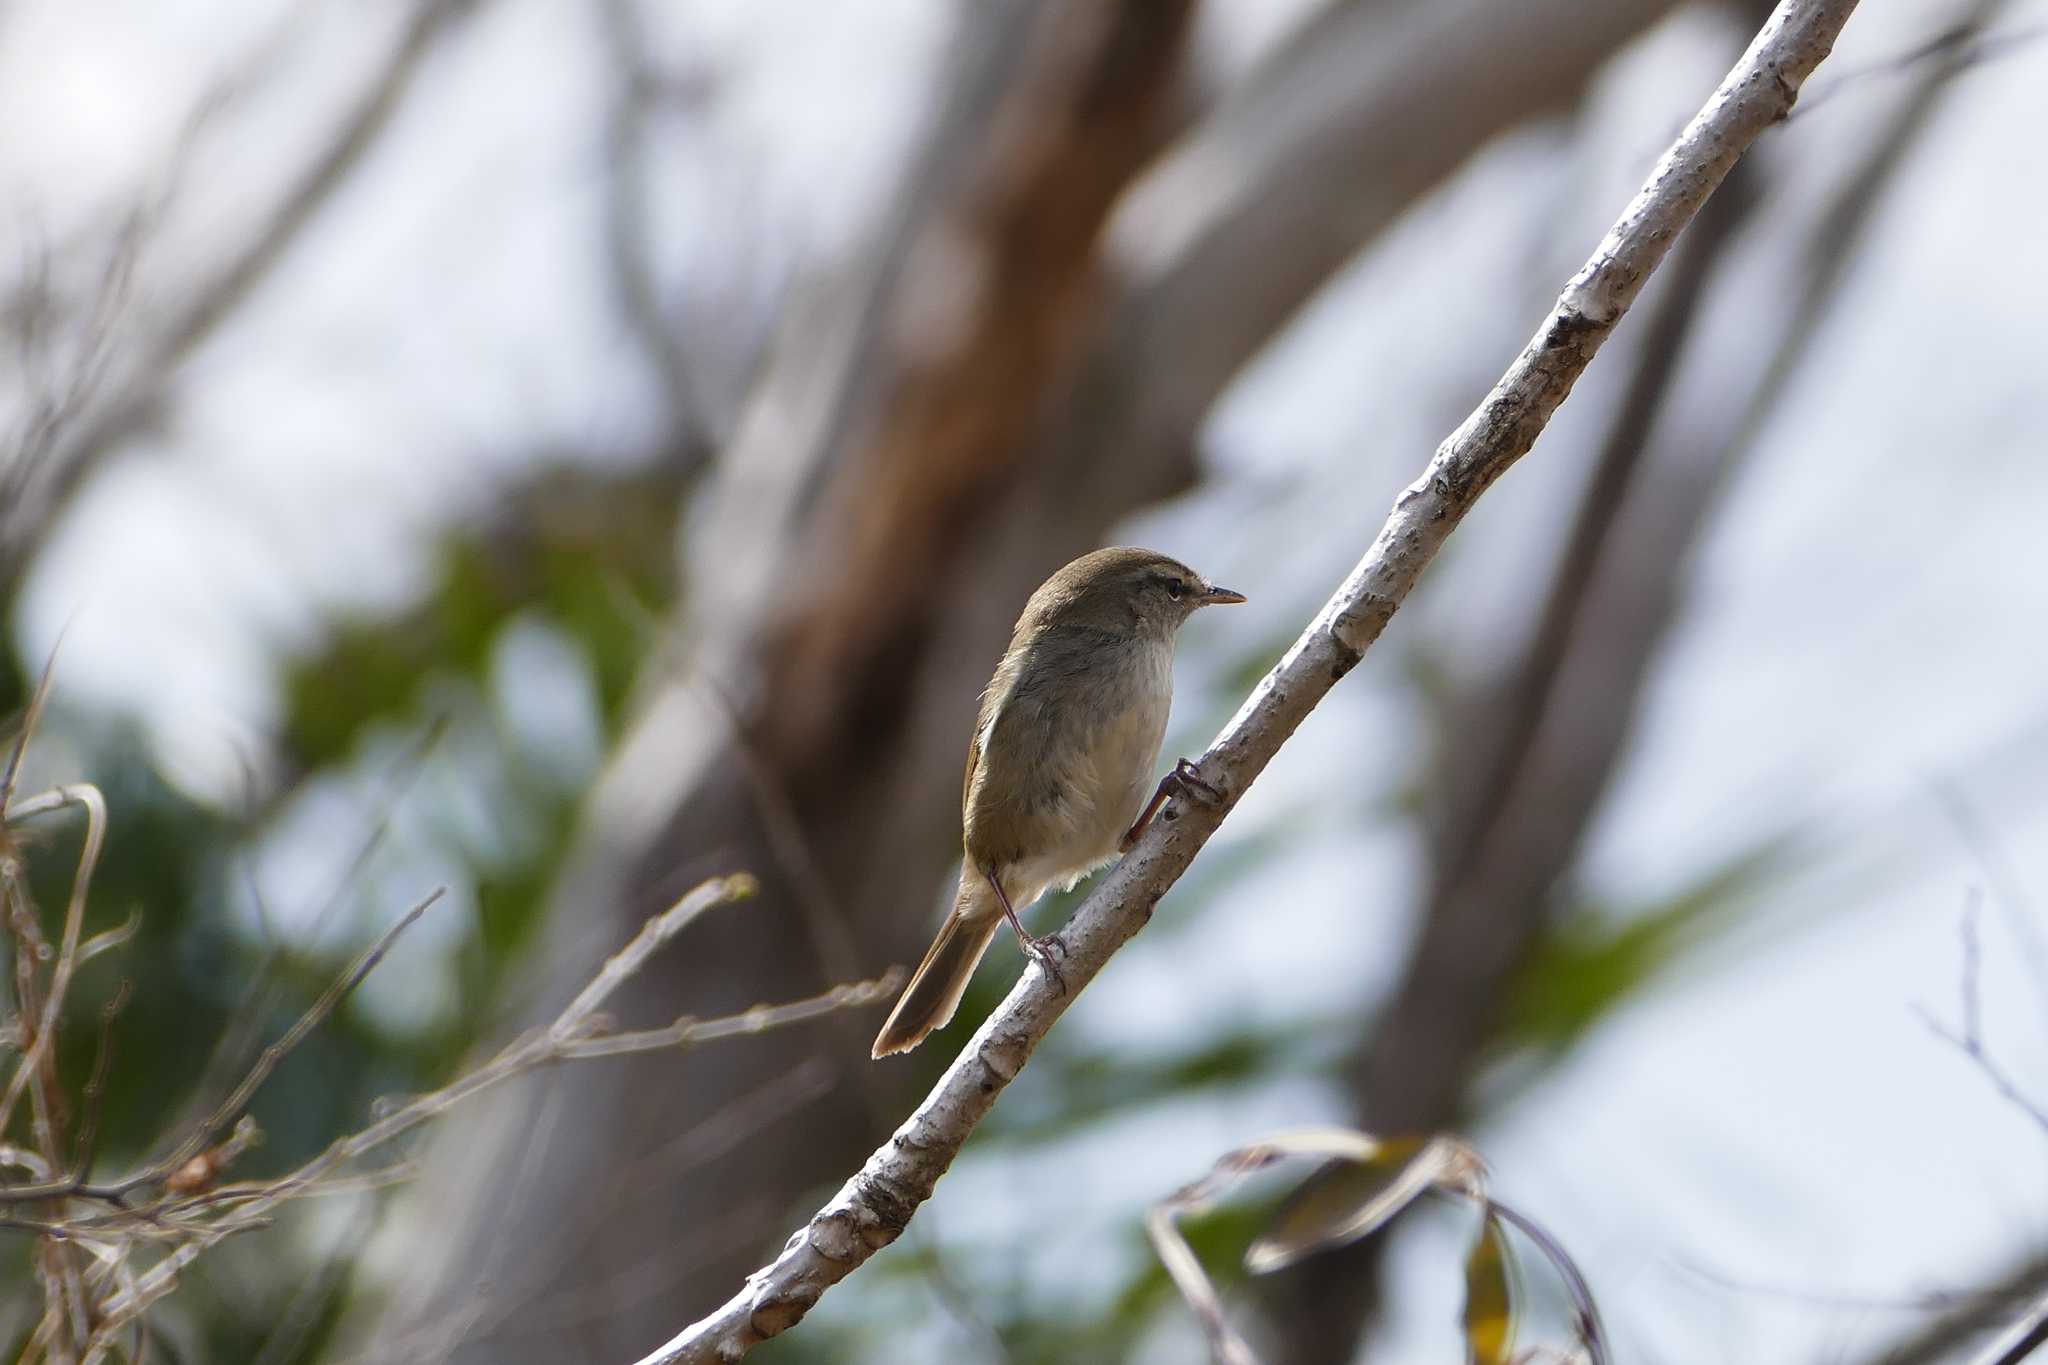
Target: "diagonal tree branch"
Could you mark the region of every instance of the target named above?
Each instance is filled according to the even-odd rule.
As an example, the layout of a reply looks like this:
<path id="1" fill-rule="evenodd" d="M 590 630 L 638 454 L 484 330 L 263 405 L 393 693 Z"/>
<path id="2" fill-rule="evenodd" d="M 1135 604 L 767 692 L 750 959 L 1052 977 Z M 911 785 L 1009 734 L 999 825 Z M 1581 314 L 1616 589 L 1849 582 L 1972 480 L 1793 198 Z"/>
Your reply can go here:
<path id="1" fill-rule="evenodd" d="M 1201 776 L 1221 794 L 1215 805 L 1176 805 L 1100 884 L 1062 930 L 1064 990 L 1035 964 L 974 1036 L 912 1116 L 738 1294 L 643 1359 L 641 1365 L 729 1361 L 799 1322 L 824 1292 L 900 1235 L 972 1131 L 1073 998 L 1149 919 L 1151 911 L 1292 732 L 1374 641 L 1457 523 L 1490 485 L 1529 449 L 1683 229 L 1758 134 L 1788 113 L 1804 80 L 1829 52 L 1856 0 L 1784 0 L 1726 79 L 1659 162 L 1643 187 L 1489 396 L 1439 448 L 1421 477 L 1403 492 L 1365 557 L 1202 757 Z"/>
<path id="2" fill-rule="evenodd" d="M 1958 1359 L 1965 1347 L 1981 1340 L 1984 1336 L 2048 1292 L 2048 1255 L 2035 1250 L 2020 1258 L 1998 1278 L 1869 1356 L 1876 1365 L 1933 1365 Z"/>

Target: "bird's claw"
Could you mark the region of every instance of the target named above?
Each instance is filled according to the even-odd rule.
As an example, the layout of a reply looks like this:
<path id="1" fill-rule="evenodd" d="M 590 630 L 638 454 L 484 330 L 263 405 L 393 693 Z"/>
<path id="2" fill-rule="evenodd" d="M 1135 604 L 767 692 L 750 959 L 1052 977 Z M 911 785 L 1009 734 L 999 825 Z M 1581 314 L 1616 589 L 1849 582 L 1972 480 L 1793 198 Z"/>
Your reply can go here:
<path id="1" fill-rule="evenodd" d="M 1066 944 L 1055 934 L 1027 938 L 1022 945 L 1027 953 L 1042 966 L 1064 996 L 1067 992 L 1066 982 L 1055 959 L 1066 955 Z"/>
<path id="2" fill-rule="evenodd" d="M 1178 760 L 1170 776 L 1183 795 L 1207 805 L 1214 806 L 1223 804 L 1224 795 L 1221 790 L 1201 777 L 1195 763 L 1184 757 Z"/>
<path id="3" fill-rule="evenodd" d="M 1213 807 L 1221 805 L 1226 800 L 1222 791 L 1201 777 L 1194 763 L 1182 757 L 1170 772 L 1162 778 L 1154 794 L 1134 823 L 1119 841 L 1119 851 L 1128 853 L 1155 816 L 1171 797 L 1178 795 L 1195 802 Z M 1170 805 L 1161 818 L 1171 821 L 1176 816 Z"/>

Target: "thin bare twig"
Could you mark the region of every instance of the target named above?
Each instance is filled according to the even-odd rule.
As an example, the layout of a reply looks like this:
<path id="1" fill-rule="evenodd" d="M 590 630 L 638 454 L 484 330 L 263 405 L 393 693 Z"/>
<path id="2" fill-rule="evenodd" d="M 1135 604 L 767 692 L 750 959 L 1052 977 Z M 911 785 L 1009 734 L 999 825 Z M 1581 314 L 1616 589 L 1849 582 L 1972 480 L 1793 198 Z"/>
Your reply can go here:
<path id="1" fill-rule="evenodd" d="M 1529 449 L 1683 229 L 1754 139 L 1784 115 L 1854 9 L 1854 0 L 1784 0 L 1730 74 L 1658 164 L 1642 189 L 1489 396 L 1439 448 L 1424 473 L 1400 497 L 1371 549 L 1203 756 L 1197 770 L 1220 797 L 1214 805 L 1176 803 L 1105 878 L 1061 930 L 1063 989 L 1035 964 L 974 1036 L 912 1116 L 740 1292 L 644 1358 L 642 1365 L 729 1362 L 800 1321 L 825 1292 L 900 1235 L 967 1139 L 1058 1017 L 1122 944 L 1138 931 L 1242 793 L 1321 698 L 1360 661 L 1450 533 L 1483 492 Z"/>
<path id="2" fill-rule="evenodd" d="M 283 996 L 278 972 L 287 949 L 271 930 L 267 910 L 252 877 L 250 891 L 265 941 L 264 949 L 188 1100 L 185 1116 L 193 1121 L 218 1107 L 233 1075 L 244 1065 L 265 1021 Z M 317 944 L 348 898 L 349 889 L 360 886 L 365 871 L 390 834 L 391 814 L 419 777 L 447 729 L 445 716 L 429 721 L 394 759 L 381 779 L 381 790 L 366 805 L 375 814 L 356 849 L 303 929 L 303 942 Z"/>
<path id="3" fill-rule="evenodd" d="M 575 1060 L 690 1047 L 703 1043 L 765 1032 L 852 1008 L 887 1001 L 902 983 L 905 973 L 899 965 L 872 980 L 839 985 L 811 998 L 778 1005 L 758 1005 L 738 1014 L 703 1021 L 686 1017 L 666 1028 L 612 1034 L 578 1041 L 564 1041 L 555 1048 L 556 1060 Z"/>
<path id="4" fill-rule="evenodd" d="M 1981 948 L 1977 926 L 1982 897 L 1973 892 L 1966 902 L 1958 927 L 1962 956 L 1960 990 L 1961 1031 L 1949 1028 L 1925 1005 L 1913 1005 L 1916 1014 L 1933 1034 L 1958 1050 L 1980 1070 L 1998 1093 L 2042 1130 L 2048 1133 L 2048 1111 L 2026 1095 L 2007 1071 L 1998 1063 L 1984 1043 L 1981 1020 Z"/>
<path id="5" fill-rule="evenodd" d="M 18 578 L 56 510 L 147 416 L 182 363 L 267 281 L 288 250 L 379 141 L 439 39 L 479 7 L 480 0 L 419 0 L 380 67 L 322 144 L 285 186 L 268 213 L 214 271 L 174 307 L 168 321 L 139 349 L 139 358 L 94 401 L 73 403 L 41 438 L 32 458 L 24 458 L 15 495 L 0 505 L 9 515 L 0 526 L 0 584 Z M 92 368 L 93 387 L 99 388 L 104 356 Z M 124 237 L 138 236 L 143 214 Z M 55 425 L 71 426 L 60 437 Z"/>
<path id="6" fill-rule="evenodd" d="M 1970 856 L 1976 861 L 1985 876 L 1993 903 L 2005 919 L 2007 927 L 2020 949 L 2041 1004 L 2048 1008 L 2048 946 L 2009 853 L 1986 816 L 1958 782 L 1940 775 L 1928 779 L 1929 792 Z"/>
<path id="7" fill-rule="evenodd" d="M 687 473 L 699 473 L 719 444 L 692 361 L 688 340 L 671 320 L 652 253 L 647 157 L 649 123 L 664 93 L 679 87 L 701 100 L 707 80 L 702 75 L 685 83 L 664 80 L 649 58 L 649 36 L 637 0 L 603 0 L 597 7 L 601 34 L 612 71 L 612 102 L 606 120 L 606 171 L 605 232 L 614 289 L 625 322 L 644 350 L 656 374 Z"/>
<path id="8" fill-rule="evenodd" d="M 87 826 L 79 863 L 74 877 L 60 944 L 35 1030 L 0 1101 L 0 1133 L 7 1129 L 15 1105 L 32 1076 L 49 1055 L 62 1007 L 76 963 L 86 901 L 104 842 L 106 811 L 104 798 L 95 786 L 81 783 L 64 786 L 24 800 L 12 813 L 11 820 L 20 821 L 74 805 L 86 811 Z M 47 1141 L 45 1155 L 54 1165 L 59 1155 Z"/>
<path id="9" fill-rule="evenodd" d="M 102 1328 L 132 1319 L 175 1288 L 182 1270 L 222 1239 L 263 1224 L 280 1204 L 332 1187 L 334 1173 L 366 1153 L 439 1116 L 480 1092 L 541 1067 L 589 1057 L 669 1048 L 789 1026 L 836 1009 L 885 1000 L 897 986 L 897 975 L 836 988 L 812 999 L 757 1007 L 733 1016 L 699 1021 L 683 1020 L 668 1028 L 613 1035 L 599 1012 L 611 993 L 642 968 L 650 956 L 704 912 L 753 893 L 753 878 L 740 874 L 705 882 L 648 923 L 547 1026 L 514 1040 L 486 1063 L 439 1090 L 416 1096 L 377 1118 L 368 1127 L 334 1141 L 317 1156 L 281 1178 L 232 1184 L 181 1198 L 167 1198 L 145 1208 L 76 1221 L 73 1227 L 100 1232 L 127 1219 L 144 1216 L 185 1229 L 186 1239 L 100 1307 Z"/>
<path id="10" fill-rule="evenodd" d="M 258 1089 L 266 1082 L 279 1064 L 342 1003 L 381 961 L 399 937 L 446 893 L 438 888 L 407 911 L 355 960 L 278 1040 L 265 1049 L 240 1082 L 211 1114 L 194 1126 L 168 1154 L 104 1188 L 87 1187 L 83 1192 L 114 1199 L 138 1188 L 161 1182 L 206 1148 L 241 1115 Z"/>
<path id="11" fill-rule="evenodd" d="M 72 1167 L 74 1178 L 81 1183 L 89 1179 L 95 1153 L 106 1083 L 113 1056 L 113 1028 L 131 995 L 131 982 L 124 978 L 119 983 L 114 994 L 101 1010 L 101 1027 L 90 1077 L 81 1097 L 82 1112 Z"/>
<path id="12" fill-rule="evenodd" d="M 58 647 L 53 646 L 46 660 L 10 748 L 4 774 L 0 774 L 0 833 L 14 815 L 9 809 L 26 751 L 49 695 Z"/>
<path id="13" fill-rule="evenodd" d="M 1956 69 L 1987 64 L 2007 57 L 2048 36 L 2048 25 L 2036 24 L 1990 33 L 1987 19 L 1967 15 L 1944 30 L 1889 59 L 1844 72 L 1822 89 L 1816 91 L 1798 112 L 1805 118 L 1850 88 L 1871 79 L 1904 74 L 1925 63 L 1935 63 Z"/>

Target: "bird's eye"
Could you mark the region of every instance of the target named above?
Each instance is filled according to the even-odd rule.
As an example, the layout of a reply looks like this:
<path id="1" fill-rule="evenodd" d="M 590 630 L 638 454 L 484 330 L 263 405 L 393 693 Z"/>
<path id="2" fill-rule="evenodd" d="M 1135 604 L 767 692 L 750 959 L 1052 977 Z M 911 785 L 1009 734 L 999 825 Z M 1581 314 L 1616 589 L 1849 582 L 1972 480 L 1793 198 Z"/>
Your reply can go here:
<path id="1" fill-rule="evenodd" d="M 1182 580 L 1177 578 L 1167 579 L 1166 590 L 1170 598 L 1174 600 L 1180 600 L 1186 593 L 1186 583 Z"/>

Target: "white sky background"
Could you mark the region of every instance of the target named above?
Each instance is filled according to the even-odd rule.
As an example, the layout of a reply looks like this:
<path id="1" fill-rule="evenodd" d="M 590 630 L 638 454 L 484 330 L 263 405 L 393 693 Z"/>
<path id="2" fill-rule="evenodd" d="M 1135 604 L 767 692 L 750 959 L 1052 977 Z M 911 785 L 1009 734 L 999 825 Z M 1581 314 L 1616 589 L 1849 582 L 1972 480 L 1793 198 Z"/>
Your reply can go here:
<path id="1" fill-rule="evenodd" d="M 1954 1020 L 1960 906 L 1988 876 L 1928 794 L 1938 778 L 1972 798 L 2023 892 L 2048 899 L 2040 736 L 2048 690 L 2048 561 L 2038 429 L 2048 272 L 2011 229 L 2044 221 L 2040 91 L 2048 46 L 2027 46 L 1964 77 L 1891 194 L 1839 307 L 1713 531 L 1586 867 L 1595 888 L 1632 899 L 1675 887 L 1758 836 L 1809 823 L 1836 859 L 1775 893 L 1742 941 L 1626 1011 L 1480 1138 L 1504 1194 L 1556 1230 L 1587 1266 L 1628 1359 L 1852 1359 L 1909 1315 L 1825 1307 L 1709 1282 L 1698 1270 L 1820 1295 L 1905 1295 L 1960 1286 L 2042 1239 L 2047 1142 L 1910 1013 L 1917 1001 Z M 16 645 L 37 659 L 68 624 L 61 681 L 67 700 L 140 714 L 187 786 L 230 799 L 276 714 L 271 663 L 334 606 L 399 603 L 419 585 L 430 532 L 548 446 L 630 452 L 653 422 L 651 390 L 598 271 L 602 49 L 579 6 L 502 0 L 437 56 L 382 145 L 253 305 L 193 360 L 168 429 L 109 470 L 79 502 L 31 586 Z M 1582 131 L 1524 133 L 1491 150 L 1359 260 L 1237 390 L 1211 426 L 1212 485 L 1131 529 L 1254 595 L 1251 606 L 1190 633 L 1176 742 L 1195 749 L 1229 702 L 1208 690 L 1226 649 L 1291 630 L 1368 541 L 1392 495 L 1485 388 L 1723 66 L 1696 22 L 1656 33 L 1608 76 Z M 1403 632 L 1426 633 L 1475 663 L 1524 599 L 1498 587 L 1543 564 L 1583 446 L 1621 374 L 1616 348 L 1533 457 L 1491 495 L 1377 655 L 1304 729 L 1233 818 L 1226 839 L 1287 822 L 1308 830 L 1182 932 L 1139 941 L 1066 1027 L 1137 1049 L 1232 1024 L 1235 1011 L 1332 1013 L 1392 977 L 1417 866 L 1407 831 L 1359 828 L 1360 803 L 1409 774 L 1413 717 L 1394 662 Z M 306 35 L 269 40 L 287 6 L 17 2 L 0 14 L 0 127 L 0 195 L 11 256 L 68 237 L 160 163 L 195 95 L 245 45 L 281 41 L 279 75 L 221 120 L 156 248 L 169 263 L 248 215 L 393 31 L 330 2 Z M 662 50 L 693 55 L 724 81 L 703 122 L 664 154 L 660 216 L 680 291 L 714 299 L 733 243 L 770 235 L 789 261 L 829 260 L 873 209 L 945 32 L 934 0 L 678 5 Z M 1033 1160 L 964 1161 L 920 1223 L 961 1256 L 1063 1291 L 1106 1281 L 1134 1207 L 1266 1129 L 1335 1116 L 1332 1097 L 1290 1081 L 1239 1098 L 1133 1117 Z M 2043 991 L 2023 973 L 2001 907 L 1985 908 L 1984 1028 L 2005 1065 L 2048 1097 Z M 1396 1259 L 1393 1361 L 1450 1358 L 1457 1257 L 1425 1230 Z M 1840 165 L 1898 87 L 1864 80 L 1784 131 L 1771 155 Z M 327 882 L 312 848 L 362 800 L 345 783 L 317 794 L 262 865 L 287 909 Z M 1919 42 L 1928 7 L 1869 5 L 1808 94 Z M 1275 7 L 1234 0 L 1209 24 L 1207 58 L 1227 74 L 1278 31 Z M 508 674 L 574 692 L 574 670 L 529 640 Z M 1880 878 L 1828 873 L 1873 840 L 1904 857 Z M 1064 1201 L 1077 1217 L 1055 1244 L 1017 1252 Z M 1714 335 L 1740 334 L 1740 297 L 1716 301 Z M 2048 21 L 2039 0 L 2008 10 L 2014 32 Z M 842 1292 L 826 1310 L 844 1320 L 872 1309 Z"/>

